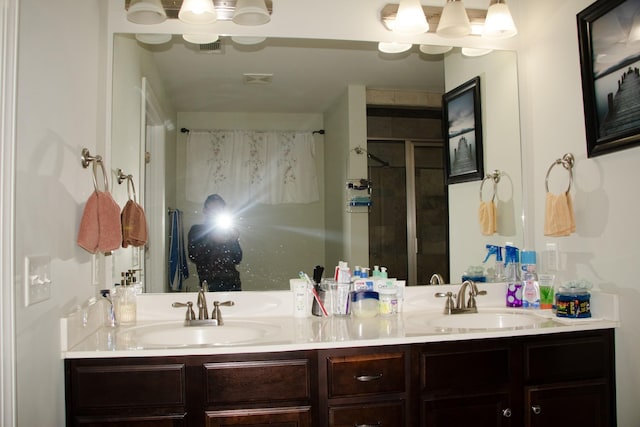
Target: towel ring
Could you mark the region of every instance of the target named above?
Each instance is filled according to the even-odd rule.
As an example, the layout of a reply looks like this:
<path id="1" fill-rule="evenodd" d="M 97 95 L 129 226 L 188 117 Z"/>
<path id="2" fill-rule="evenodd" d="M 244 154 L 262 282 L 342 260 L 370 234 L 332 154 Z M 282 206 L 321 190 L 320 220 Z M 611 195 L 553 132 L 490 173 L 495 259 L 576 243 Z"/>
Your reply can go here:
<path id="1" fill-rule="evenodd" d="M 88 168 L 89 164 L 93 163 L 93 179 L 94 187 L 95 191 L 98 191 L 97 176 L 97 165 L 99 164 L 101 168 L 103 176 L 104 182 L 104 191 L 107 192 L 109 191 L 107 176 L 105 168 L 100 155 L 92 156 L 87 148 L 84 148 L 81 153 L 81 163 L 84 168 Z"/>
<path id="2" fill-rule="evenodd" d="M 566 192 L 567 193 L 570 191 L 573 179 L 573 167 L 575 160 L 574 156 L 570 153 L 566 153 L 563 157 L 555 160 L 550 166 L 547 171 L 545 181 L 545 188 L 548 194 L 549 190 L 548 184 L 551 171 L 556 165 L 562 165 L 569 173 L 569 183 Z"/>
<path id="3" fill-rule="evenodd" d="M 118 184 L 122 184 L 123 180 L 127 180 L 127 190 L 129 199 L 137 203 L 136 190 L 133 182 L 133 178 L 132 174 L 126 175 L 119 167 L 117 170 L 117 176 Z M 132 196 L 133 193 L 133 198 Z"/>
<path id="4" fill-rule="evenodd" d="M 497 191 L 497 185 L 500 181 L 501 174 L 499 170 L 495 170 L 491 173 L 486 175 L 482 180 L 479 192 L 480 200 L 482 203 L 483 199 L 483 187 L 486 181 L 492 180 L 493 184 L 493 194 L 490 200 L 494 202 Z"/>

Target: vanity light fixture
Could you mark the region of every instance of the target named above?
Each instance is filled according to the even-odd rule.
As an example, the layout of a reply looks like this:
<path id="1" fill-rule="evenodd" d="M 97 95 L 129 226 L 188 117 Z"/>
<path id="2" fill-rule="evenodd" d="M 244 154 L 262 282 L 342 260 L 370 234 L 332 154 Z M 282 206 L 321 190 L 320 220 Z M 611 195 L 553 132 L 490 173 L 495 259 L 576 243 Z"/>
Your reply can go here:
<path id="1" fill-rule="evenodd" d="M 217 13 L 212 0 L 184 0 L 180 8 L 178 15 L 178 19 L 183 22 L 189 24 L 209 24 L 214 23 L 217 19 Z"/>
<path id="2" fill-rule="evenodd" d="M 454 38 L 468 36 L 471 32 L 471 25 L 463 3 L 461 0 L 447 0 L 447 1 L 442 12 L 438 26 L 436 30 L 436 34 L 442 37 L 449 38 Z"/>
<path id="3" fill-rule="evenodd" d="M 393 24 L 393 31 L 401 34 L 416 35 L 429 31 L 429 26 L 425 14 L 419 0 L 401 0 L 399 6 L 395 21 Z"/>
<path id="4" fill-rule="evenodd" d="M 157 24 L 163 22 L 167 19 L 167 15 L 160 0 L 132 0 L 127 11 L 127 20 L 139 24 L 143 24 L 147 25 L 152 24 Z"/>
<path id="5" fill-rule="evenodd" d="M 237 0 L 236 6 L 232 18 L 233 22 L 240 25 L 253 26 L 266 24 L 266 23 L 270 22 L 270 15 L 264 0 Z"/>
<path id="6" fill-rule="evenodd" d="M 493 51 L 491 50 L 493 49 L 477 48 L 464 47 L 460 49 L 463 56 L 472 57 L 476 57 L 483 56 Z"/>
<path id="7" fill-rule="evenodd" d="M 513 37 L 517 34 L 517 29 L 505 0 L 492 0 L 487 13 L 485 24 L 484 36 L 488 38 L 501 39 Z"/>
<path id="8" fill-rule="evenodd" d="M 237 44 L 242 45 L 248 46 L 257 45 L 265 41 L 267 37 L 259 36 L 243 36 L 233 35 L 235 36 L 231 36 L 231 38 L 232 42 Z"/>

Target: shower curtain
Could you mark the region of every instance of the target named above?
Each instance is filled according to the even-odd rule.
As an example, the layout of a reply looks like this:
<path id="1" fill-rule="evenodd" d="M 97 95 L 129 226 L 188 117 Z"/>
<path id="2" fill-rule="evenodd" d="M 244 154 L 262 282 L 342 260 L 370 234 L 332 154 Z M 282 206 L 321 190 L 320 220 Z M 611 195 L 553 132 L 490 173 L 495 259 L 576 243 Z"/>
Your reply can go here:
<path id="1" fill-rule="evenodd" d="M 195 203 L 202 203 L 209 194 L 218 193 L 229 203 L 242 206 L 248 202 L 270 204 L 297 203 L 311 203 L 319 200 L 319 194 L 315 161 L 314 139 L 311 132 L 280 131 L 220 130 L 192 131 L 188 135 L 186 162 L 186 199 Z"/>

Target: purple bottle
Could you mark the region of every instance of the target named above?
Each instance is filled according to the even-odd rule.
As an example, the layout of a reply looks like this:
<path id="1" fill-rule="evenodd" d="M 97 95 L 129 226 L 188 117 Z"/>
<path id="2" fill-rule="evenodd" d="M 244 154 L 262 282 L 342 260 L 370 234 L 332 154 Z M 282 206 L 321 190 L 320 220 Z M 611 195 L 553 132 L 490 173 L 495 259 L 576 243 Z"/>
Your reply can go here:
<path id="1" fill-rule="evenodd" d="M 505 246 L 505 274 L 507 283 L 506 300 L 506 307 L 522 307 L 523 303 L 522 298 L 522 285 L 520 281 L 519 254 L 518 248 L 513 246 Z"/>

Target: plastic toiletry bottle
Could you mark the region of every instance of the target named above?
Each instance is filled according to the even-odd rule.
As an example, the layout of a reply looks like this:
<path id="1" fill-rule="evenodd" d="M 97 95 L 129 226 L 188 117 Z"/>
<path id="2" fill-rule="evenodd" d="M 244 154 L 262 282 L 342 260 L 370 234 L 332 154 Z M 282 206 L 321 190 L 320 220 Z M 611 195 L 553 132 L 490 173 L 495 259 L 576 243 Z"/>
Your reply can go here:
<path id="1" fill-rule="evenodd" d="M 495 282 L 505 282 L 504 263 L 502 253 L 502 247 L 495 245 L 488 245 L 487 243 L 486 248 L 488 252 L 483 262 L 483 264 L 487 262 L 491 256 L 495 255 L 494 273 L 490 281 Z"/>
<path id="2" fill-rule="evenodd" d="M 517 247 L 507 245 L 505 248 L 505 275 L 507 284 L 506 301 L 506 307 L 522 307 L 523 302 L 522 299 L 522 285 L 520 281 L 519 255 L 519 251 Z"/>
<path id="3" fill-rule="evenodd" d="M 523 251 L 521 257 L 521 262 L 523 271 L 522 276 L 522 284 L 523 292 L 522 305 L 524 308 L 535 309 L 540 309 L 540 291 L 537 273 L 536 270 L 536 251 Z"/>
<path id="4" fill-rule="evenodd" d="M 116 318 L 119 324 L 124 325 L 136 323 L 137 317 L 137 301 L 135 288 L 131 285 L 132 281 L 131 276 L 128 272 L 126 274 L 122 272 L 122 277 L 121 286 L 118 287 L 114 301 Z"/>

